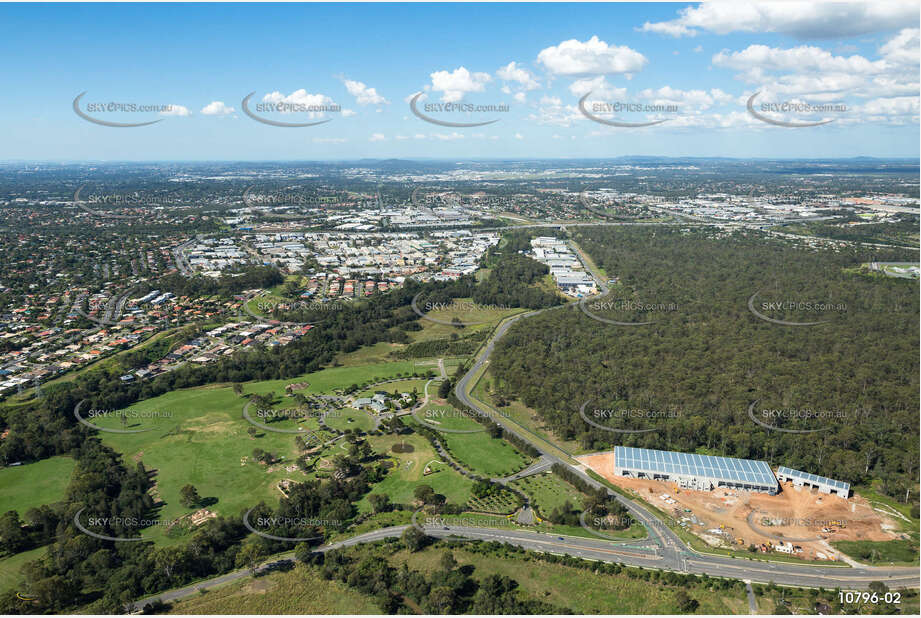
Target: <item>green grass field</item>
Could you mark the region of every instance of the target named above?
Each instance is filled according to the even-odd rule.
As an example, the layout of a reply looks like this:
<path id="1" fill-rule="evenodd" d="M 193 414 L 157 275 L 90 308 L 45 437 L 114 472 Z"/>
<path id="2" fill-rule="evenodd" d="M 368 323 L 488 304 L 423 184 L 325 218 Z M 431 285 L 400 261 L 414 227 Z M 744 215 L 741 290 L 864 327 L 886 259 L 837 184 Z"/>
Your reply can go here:
<path id="1" fill-rule="evenodd" d="M 469 324 L 460 328 L 451 325 L 438 323 L 428 319 L 420 318 L 419 323 L 423 329 L 409 333 L 414 342 L 436 339 L 449 338 L 452 334 L 465 335 L 482 330 L 491 330 L 499 321 L 508 316 L 520 313 L 524 309 L 506 309 L 475 306 L 471 298 L 457 298 L 451 307 L 435 309 L 427 312 L 424 301 L 420 299 L 419 309 L 425 313 L 427 317 L 445 322 L 450 322 L 455 318 L 461 322 Z"/>
<path id="2" fill-rule="evenodd" d="M 0 559 L 0 594 L 12 589 L 15 589 L 23 579 L 20 573 L 20 569 L 25 563 L 36 560 L 43 556 L 47 550 L 44 546 L 37 548 Z"/>
<path id="3" fill-rule="evenodd" d="M 472 418 L 465 416 L 466 412 L 458 411 L 444 400 L 436 399 L 415 415 L 425 421 L 426 425 L 435 429 L 462 430 L 485 430 L 474 433 L 452 433 L 448 431 L 440 432 L 444 441 L 454 458 L 465 467 L 482 475 L 493 477 L 507 476 L 527 467 L 531 460 L 520 453 L 506 441 L 490 437 L 484 426 Z"/>
<path id="4" fill-rule="evenodd" d="M 475 430 L 479 433 L 486 433 L 486 427 L 469 416 L 464 412 L 459 411 L 442 399 L 437 398 L 437 384 L 429 386 L 430 404 L 415 412 L 414 417 L 423 421 L 423 424 L 433 429 L 470 431 Z"/>
<path id="5" fill-rule="evenodd" d="M 290 571 L 273 573 L 254 578 L 246 578 L 206 592 L 191 596 L 174 604 L 169 613 L 174 614 L 248 614 L 252 615 L 273 614 L 377 614 L 382 613 L 373 598 L 339 582 L 323 580 L 319 568 L 298 565 Z"/>
<path id="6" fill-rule="evenodd" d="M 279 395 L 284 392 L 284 388 L 287 384 L 301 382 L 309 382 L 309 387 L 300 392 L 305 393 L 330 393 L 335 389 L 346 388 L 354 384 L 362 384 L 400 377 L 404 374 L 411 374 L 413 366 L 412 361 L 393 361 L 362 365 L 335 367 L 325 369 L 292 379 L 244 383 L 244 393 L 261 393 L 274 392 Z"/>
<path id="7" fill-rule="evenodd" d="M 367 432 L 374 428 L 375 424 L 370 412 L 363 410 L 357 410 L 347 407 L 329 414 L 325 419 L 327 426 L 342 431 L 349 429 L 363 431 Z"/>
<path id="8" fill-rule="evenodd" d="M 872 565 L 907 564 L 917 564 L 919 555 L 917 542 L 909 540 L 894 540 L 882 542 L 862 541 L 839 541 L 831 543 L 835 548 L 856 560 Z"/>
<path id="9" fill-rule="evenodd" d="M 677 591 L 681 588 L 700 603 L 698 614 L 716 614 L 749 613 L 744 590 L 711 592 L 697 586 L 677 587 L 660 585 L 622 575 L 597 574 L 583 569 L 534 561 L 524 562 L 519 558 L 477 554 L 460 547 L 453 550 L 454 557 L 460 565 L 474 566 L 474 577 L 482 578 L 491 574 L 505 575 L 519 582 L 521 590 L 533 597 L 571 610 L 578 614 L 673 614 L 679 612 L 674 598 Z M 410 568 L 426 572 L 436 571 L 445 549 L 436 547 L 415 553 L 401 551 L 391 556 L 391 563 L 397 566 L 405 562 Z"/>
<path id="10" fill-rule="evenodd" d="M 418 434 L 399 435 L 370 436 L 368 440 L 375 452 L 388 455 L 393 458 L 395 465 L 389 472 L 386 478 L 373 486 L 370 493 L 385 494 L 390 496 L 391 502 L 409 505 L 414 501 L 413 490 L 420 485 L 429 485 L 438 493 L 445 495 L 451 504 L 464 504 L 470 496 L 470 490 L 473 483 L 445 464 L 433 464 L 433 468 L 441 471 L 427 475 L 423 475 L 426 465 L 433 461 L 442 461 L 426 439 Z M 413 453 L 392 453 L 391 446 L 405 442 L 413 447 Z M 371 510 L 366 496 L 358 503 L 359 511 L 366 512 Z"/>
<path id="11" fill-rule="evenodd" d="M 357 397 L 372 397 L 376 392 L 383 391 L 392 396 L 396 392 L 397 394 L 404 393 L 412 393 L 414 388 L 417 391 L 420 401 L 423 395 L 424 389 L 427 379 L 406 379 L 393 382 L 384 383 L 362 391 L 356 394 Z M 423 371 L 431 367 L 425 367 L 423 368 L 417 368 L 417 371 Z M 437 372 L 437 363 L 432 369 Z"/>
<path id="12" fill-rule="evenodd" d="M 514 481 L 510 485 L 522 491 L 531 498 L 532 504 L 536 506 L 541 514 L 546 517 L 556 508 L 562 507 L 567 500 L 576 508 L 582 508 L 583 500 L 586 496 L 581 492 L 564 481 L 554 474 L 543 473 Z"/>
<path id="13" fill-rule="evenodd" d="M 159 419 L 157 429 L 136 434 L 116 434 L 100 431 L 102 441 L 124 455 L 127 464 L 140 459 L 148 469 L 156 469 L 156 490 L 165 504 L 156 517 L 160 520 L 172 520 L 194 511 L 179 504 L 179 490 L 187 483 L 193 484 L 203 498 L 217 500 L 209 509 L 223 515 L 236 514 L 262 500 L 274 506 L 281 495 L 274 485 L 283 478 L 304 478 L 301 472 L 286 472 L 281 463 L 268 467 L 252 460 L 253 449 L 259 448 L 282 458 L 290 465 L 297 454 L 294 435 L 260 430 L 254 439 L 247 433 L 251 425 L 241 417 L 245 401 L 228 387 L 178 390 L 137 404 L 132 409 L 160 410 L 171 414 L 170 419 Z M 144 532 L 144 536 L 168 543 L 165 526 L 153 526 Z M 114 418 L 107 418 L 98 422 L 118 428 L 118 421 Z M 268 424 L 273 427 L 287 426 L 294 421 Z M 250 406 L 250 414 L 255 417 L 255 406 Z"/>
<path id="14" fill-rule="evenodd" d="M 143 433 L 123 434 L 100 431 L 99 438 L 124 456 L 127 465 L 141 460 L 148 469 L 155 470 L 155 494 L 165 503 L 153 518 L 166 523 L 194 511 L 179 504 L 179 490 L 186 484 L 194 485 L 202 497 L 211 502 L 208 508 L 219 514 L 230 515 L 263 501 L 274 506 L 281 496 L 276 484 L 283 479 L 301 480 L 309 477 L 297 470 L 285 471 L 299 454 L 292 434 L 256 429 L 255 438 L 249 434 L 252 425 L 241 416 L 249 394 L 274 394 L 274 410 L 296 407 L 295 399 L 284 396 L 286 384 L 307 382 L 309 386 L 299 392 L 306 395 L 332 392 L 356 384 L 393 378 L 410 373 L 412 366 L 410 360 L 362 366 L 329 368 L 294 379 L 252 382 L 243 385 L 243 397 L 236 395 L 230 385 L 216 385 L 176 391 L 129 406 L 127 422 L 123 423 L 116 412 L 90 419 L 95 425 L 113 429 L 146 429 Z M 9 484 L 2 493 L 3 503 L 11 508 L 23 509 L 61 498 L 69 477 L 60 466 L 69 461 L 58 458 L 32 466 L 0 471 L 0 482 Z M 320 426 L 316 418 L 276 420 L 260 416 L 260 409 L 254 404 L 249 407 L 249 415 L 257 422 L 275 429 L 315 430 Z M 439 491 L 462 503 L 468 495 L 469 482 L 452 471 L 433 475 L 433 485 L 444 484 Z M 355 428 L 368 430 L 374 427 L 368 412 L 344 409 L 329 417 L 329 425 L 340 429 Z M 163 544 L 179 543 L 181 536 L 167 534 L 166 526 L 151 526 L 143 535 Z M 252 454 L 257 447 L 280 458 L 280 462 L 267 467 L 252 460 Z M 24 472 L 33 474 L 23 482 L 11 480 Z M 435 458 L 425 441 L 421 445 Z M 398 493 L 406 488 L 397 481 Z M 48 472 L 40 466 L 56 466 Z M 409 482 L 409 495 L 415 484 Z M 444 477 L 457 476 L 452 482 Z M 61 478 L 58 485 L 49 482 Z M 318 432 L 325 439 L 330 435 Z M 88 409 L 81 412 L 88 417 Z"/>
<path id="15" fill-rule="evenodd" d="M 373 345 L 362 347 L 354 351 L 347 353 L 338 353 L 335 359 L 335 364 L 348 367 L 352 367 L 385 362 L 392 361 L 392 353 L 403 349 L 406 345 L 386 342 L 379 342 Z"/>
<path id="16" fill-rule="evenodd" d="M 139 411 L 139 416 L 156 411 L 158 415 L 152 418 L 131 419 L 127 428 L 152 430 L 134 434 L 100 433 L 101 440 L 124 455 L 127 464 L 140 459 L 149 469 L 156 470 L 156 490 L 165 504 L 156 517 L 162 521 L 171 521 L 192 511 L 179 505 L 179 490 L 187 483 L 194 485 L 202 497 L 218 500 L 209 508 L 219 514 L 236 514 L 262 500 L 274 506 L 281 495 L 276 486 L 283 478 L 306 479 L 300 471 L 285 471 L 285 465 L 291 465 L 298 454 L 293 435 L 258 429 L 255 439 L 248 434 L 251 424 L 241 417 L 246 399 L 235 394 L 229 385 L 214 385 L 177 391 L 141 402 L 127 409 Z M 357 382 L 394 377 L 409 370 L 409 362 L 391 362 L 371 366 L 331 368 L 293 379 L 246 383 L 243 393 L 275 394 L 277 403 L 273 407 L 278 409 L 296 406 L 294 400 L 282 396 L 285 385 L 297 382 L 310 383 L 301 393 L 328 393 Z M 288 420 L 272 423 L 258 417 L 258 408 L 252 404 L 249 415 L 270 427 L 282 429 L 301 428 L 311 430 L 319 427 L 316 419 Z M 270 467 L 252 461 L 252 453 L 257 447 L 284 459 Z M 162 543 L 171 543 L 164 526 L 153 526 L 143 534 Z M 116 414 L 93 420 L 97 425 L 118 429 L 123 428 Z M 373 425 L 366 412 L 354 412 L 366 421 L 368 429 Z M 353 411 L 342 409 L 343 417 L 329 419 L 332 425 Z M 344 427 L 359 427 L 347 422 Z"/>
<path id="17" fill-rule="evenodd" d="M 0 469 L 0 514 L 15 509 L 21 518 L 29 508 L 49 504 L 63 500 L 75 465 L 72 458 L 61 456 L 51 458 L 28 464 Z"/>
<path id="18" fill-rule="evenodd" d="M 505 440 L 490 437 L 486 432 L 470 434 L 463 434 L 443 433 L 444 440 L 453 456 L 461 463 L 470 469 L 483 475 L 495 478 L 507 476 L 519 471 L 529 464 L 530 460 L 521 454 Z"/>

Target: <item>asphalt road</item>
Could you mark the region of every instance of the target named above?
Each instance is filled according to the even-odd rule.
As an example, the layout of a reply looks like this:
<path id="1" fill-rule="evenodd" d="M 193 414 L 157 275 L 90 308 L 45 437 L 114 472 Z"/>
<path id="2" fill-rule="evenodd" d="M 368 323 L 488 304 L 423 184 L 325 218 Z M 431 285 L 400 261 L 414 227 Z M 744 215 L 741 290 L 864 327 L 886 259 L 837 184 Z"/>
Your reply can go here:
<path id="1" fill-rule="evenodd" d="M 501 324 L 496 330 L 471 368 L 458 382 L 454 392 L 464 405 L 490 417 L 509 431 L 532 444 L 546 460 L 564 465 L 594 487 L 602 487 L 628 509 L 632 516 L 646 527 L 651 541 L 658 546 L 661 558 L 654 567 L 682 572 L 696 573 L 762 582 L 814 587 L 863 589 L 872 581 L 883 581 L 890 587 L 921 587 L 919 567 L 829 567 L 746 560 L 699 553 L 689 547 L 659 519 L 639 504 L 613 492 L 562 457 L 560 453 L 569 455 L 565 450 L 554 445 L 548 448 L 546 439 L 538 438 L 509 419 L 494 413 L 480 402 L 467 395 L 482 367 L 487 364 L 497 342 L 517 320 L 559 308 L 552 308 L 521 314 Z M 589 559 L 605 559 L 596 552 L 597 547 L 576 549 L 567 544 L 561 552 Z M 617 561 L 637 566 L 650 566 L 641 559 L 629 557 Z"/>
<path id="2" fill-rule="evenodd" d="M 830 588 L 865 589 L 871 581 L 882 581 L 890 588 L 918 587 L 918 569 L 911 567 L 889 568 L 857 568 L 789 565 L 704 556 L 696 554 L 687 555 L 673 548 L 662 551 L 660 546 L 652 542 L 635 540 L 619 542 L 602 539 L 543 533 L 528 530 L 446 525 L 421 525 L 430 537 L 442 539 L 494 541 L 509 544 L 533 551 L 653 569 L 660 569 L 745 580 L 754 582 Z M 251 576 L 249 569 L 241 569 L 217 577 L 139 600 L 134 604 L 138 609 L 155 600 L 170 602 L 234 581 Z M 409 525 L 384 528 L 366 533 L 335 543 L 318 547 L 317 552 L 400 537 Z M 257 568 L 258 573 L 267 573 L 293 560 L 293 551 L 276 557 Z M 679 566 L 685 568 L 675 568 L 677 556 Z"/>
<path id="3" fill-rule="evenodd" d="M 496 329 L 469 371 L 459 381 L 454 391 L 463 404 L 489 416 L 507 430 L 532 444 L 547 462 L 565 465 L 593 487 L 602 487 L 629 510 L 631 515 L 647 528 L 647 540 L 618 542 L 599 538 L 563 536 L 527 530 L 462 526 L 423 526 L 426 533 L 435 538 L 459 537 L 464 539 L 502 542 L 535 551 L 640 567 L 731 578 L 751 582 L 784 584 L 793 586 L 853 589 L 865 589 L 873 581 L 882 581 L 890 588 L 920 588 L 918 567 L 851 567 L 802 565 L 735 558 L 700 553 L 690 548 L 660 520 L 638 503 L 613 492 L 575 466 L 566 450 L 550 443 L 501 415 L 493 414 L 491 410 L 466 394 L 481 368 L 488 363 L 496 343 L 516 321 L 547 311 L 572 310 L 571 305 L 523 313 L 504 322 Z M 154 599 L 172 601 L 208 588 L 249 576 L 249 570 L 239 570 L 187 587 L 167 592 L 139 601 L 136 605 L 140 607 Z M 316 549 L 322 551 L 400 536 L 408 526 L 397 526 L 377 530 Z M 294 554 L 285 554 L 260 567 L 260 571 L 272 570 Z"/>

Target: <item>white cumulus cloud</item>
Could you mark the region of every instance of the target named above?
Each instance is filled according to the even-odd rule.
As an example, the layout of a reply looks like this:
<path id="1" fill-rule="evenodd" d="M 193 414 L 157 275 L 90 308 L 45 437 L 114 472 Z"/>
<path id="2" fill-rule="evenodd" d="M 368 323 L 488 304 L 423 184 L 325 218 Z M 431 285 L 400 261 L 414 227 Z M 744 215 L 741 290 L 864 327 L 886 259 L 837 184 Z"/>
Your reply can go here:
<path id="1" fill-rule="evenodd" d="M 360 105 L 374 105 L 389 104 L 389 101 L 378 93 L 375 88 L 369 87 L 362 82 L 353 80 L 344 79 L 343 82 L 348 92 L 356 98 L 356 103 Z"/>
<path id="2" fill-rule="evenodd" d="M 444 70 L 431 73 L 431 89 L 442 93 L 442 102 L 458 102 L 469 92 L 483 92 L 486 84 L 490 82 L 492 78 L 489 74 L 481 72 L 471 72 L 462 66 L 451 72 Z"/>
<path id="3" fill-rule="evenodd" d="M 167 110 L 160 112 L 160 115 L 167 116 L 177 116 L 182 117 L 191 115 L 191 113 L 187 107 L 181 105 L 173 104 L 169 104 Z"/>
<path id="4" fill-rule="evenodd" d="M 200 112 L 204 115 L 212 115 L 216 116 L 223 115 L 228 115 L 234 112 L 234 108 L 226 105 L 221 101 L 213 101 L 202 108 Z"/>
<path id="5" fill-rule="evenodd" d="M 538 60 L 549 72 L 558 75 L 579 75 L 632 74 L 641 70 L 649 62 L 644 55 L 629 47 L 610 45 L 593 35 L 588 41 L 582 42 L 574 38 L 539 51 Z"/>
<path id="6" fill-rule="evenodd" d="M 818 38 L 823 39 L 856 36 L 899 29 L 909 23 L 917 24 L 919 20 L 918 2 L 885 0 L 872 2 L 746 2 L 734 0 L 715 0 L 684 8 L 679 11 L 679 17 L 673 20 L 660 22 L 647 22 L 637 30 L 668 35 L 673 37 L 694 36 L 702 31 L 723 35 L 733 32 L 775 32 L 801 38 Z"/>
<path id="7" fill-rule="evenodd" d="M 540 88 L 540 83 L 531 72 L 517 65 L 514 60 L 507 65 L 499 68 L 496 73 L 496 76 L 503 81 L 516 83 L 524 90 L 534 90 Z"/>
<path id="8" fill-rule="evenodd" d="M 334 105 L 334 101 L 329 96 L 317 93 L 317 94 L 308 93 L 305 89 L 299 89 L 286 96 L 278 91 L 274 91 L 265 95 L 262 100 L 268 103 L 283 103 L 297 106 L 292 110 L 281 109 L 282 113 L 293 113 L 298 110 L 310 110 L 317 107 Z M 305 111 L 311 118 L 324 116 L 325 112 L 321 110 L 316 111 Z"/>
<path id="9" fill-rule="evenodd" d="M 597 76 L 599 77 L 579 79 L 570 84 L 568 88 L 571 93 L 580 98 L 584 95 L 591 92 L 594 99 L 618 100 L 623 101 L 627 94 L 627 89 L 613 86 L 607 82 L 605 76 Z"/>

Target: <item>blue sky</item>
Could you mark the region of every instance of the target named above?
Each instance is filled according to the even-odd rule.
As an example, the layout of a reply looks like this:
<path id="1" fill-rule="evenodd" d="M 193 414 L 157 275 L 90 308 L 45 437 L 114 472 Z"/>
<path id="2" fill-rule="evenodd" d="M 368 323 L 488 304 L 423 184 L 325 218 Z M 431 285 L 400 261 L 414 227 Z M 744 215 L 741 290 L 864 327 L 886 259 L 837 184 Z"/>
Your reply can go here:
<path id="1" fill-rule="evenodd" d="M 604 157 L 626 155 L 780 157 L 919 156 L 918 3 L 832 4 L 750 4 L 734 2 L 727 4 L 307 4 L 97 4 L 0 4 L 0 53 L 4 59 L 0 123 L 0 160 L 302 160 L 378 158 Z M 250 109 L 269 103 L 339 106 L 339 112 L 257 112 L 260 117 L 281 122 L 330 122 L 310 127 L 279 127 L 257 122 L 242 112 L 241 101 L 251 91 Z M 99 120 L 132 123 L 163 119 L 155 125 L 129 128 L 102 126 L 78 117 L 71 108 L 74 97 L 85 91 L 80 110 Z M 834 120 L 822 126 L 789 128 L 760 121 L 746 111 L 746 100 L 757 91 L 756 110 L 772 120 L 793 123 Z M 432 119 L 456 123 L 497 122 L 480 127 L 448 127 L 424 121 L 410 111 L 408 97 L 422 91 L 418 109 Z M 172 106 L 173 113 L 106 111 L 110 102 Z M 446 113 L 430 106 L 447 103 L 509 107 L 507 111 Z M 577 104 L 591 91 L 583 106 L 595 119 L 625 123 L 667 122 L 639 128 L 613 127 L 586 117 Z M 771 111 L 767 104 L 836 105 L 835 109 Z M 651 111 L 606 111 L 619 104 L 661 106 Z M 88 104 L 100 104 L 102 111 L 89 111 Z"/>

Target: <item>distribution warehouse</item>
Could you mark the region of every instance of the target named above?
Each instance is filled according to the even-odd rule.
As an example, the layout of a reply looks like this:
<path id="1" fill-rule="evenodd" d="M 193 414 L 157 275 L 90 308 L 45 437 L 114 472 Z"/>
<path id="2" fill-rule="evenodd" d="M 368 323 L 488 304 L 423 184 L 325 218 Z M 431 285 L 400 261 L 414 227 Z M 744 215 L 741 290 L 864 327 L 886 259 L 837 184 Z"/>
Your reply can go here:
<path id="1" fill-rule="evenodd" d="M 781 466 L 778 470 L 778 477 L 781 482 L 791 482 L 796 487 L 804 487 L 817 490 L 822 493 L 837 495 L 844 498 L 848 498 L 850 490 L 849 483 L 844 482 L 796 470 Z"/>
<path id="2" fill-rule="evenodd" d="M 683 488 L 709 491 L 719 487 L 777 494 L 780 487 L 767 462 L 732 458 L 617 446 L 614 453 L 614 474 L 627 477 L 672 482 Z"/>
<path id="3" fill-rule="evenodd" d="M 776 478 L 767 462 L 734 458 L 616 446 L 614 450 L 614 474 L 623 477 L 670 482 L 682 488 L 707 491 L 722 488 L 777 494 L 781 488 L 779 482 L 791 482 L 794 487 L 814 489 L 822 493 L 837 495 L 845 499 L 849 498 L 850 487 L 848 483 L 784 467 L 779 468 Z"/>

